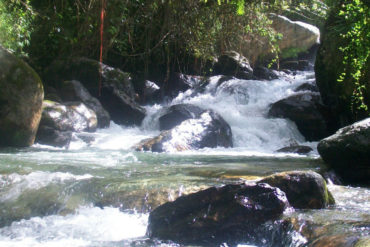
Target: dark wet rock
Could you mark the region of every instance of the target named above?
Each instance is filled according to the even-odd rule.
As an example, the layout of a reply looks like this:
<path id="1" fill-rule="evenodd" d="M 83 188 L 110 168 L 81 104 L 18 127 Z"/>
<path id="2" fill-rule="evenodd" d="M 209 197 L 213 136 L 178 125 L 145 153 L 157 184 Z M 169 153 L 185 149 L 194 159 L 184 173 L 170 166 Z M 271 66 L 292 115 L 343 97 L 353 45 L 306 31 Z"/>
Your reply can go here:
<path id="1" fill-rule="evenodd" d="M 312 69 L 313 69 L 313 65 L 310 64 L 309 61 L 305 60 L 289 60 L 287 61 L 283 61 L 280 65 L 280 69 L 285 70 L 291 70 L 306 71 Z"/>
<path id="2" fill-rule="evenodd" d="M 328 190 L 324 178 L 319 174 L 315 172 L 309 171 L 292 171 L 288 172 L 285 172 L 274 174 L 263 179 L 258 182 L 265 183 L 278 188 L 285 192 L 286 195 L 291 206 L 295 208 L 304 209 L 317 209 L 324 208 L 331 204 L 334 204 L 334 198 Z"/>
<path id="3" fill-rule="evenodd" d="M 164 131 L 157 137 L 147 139 L 142 141 L 134 147 L 138 151 L 167 152 L 175 151 L 194 150 L 208 147 L 212 148 L 219 147 L 232 147 L 232 134 L 230 126 L 227 123 L 220 115 L 210 110 L 206 110 L 196 119 L 189 119 L 184 121 L 179 125 L 170 130 Z"/>
<path id="4" fill-rule="evenodd" d="M 206 78 L 201 76 L 187 75 L 180 73 L 173 73 L 167 83 L 164 86 L 164 91 L 165 95 L 171 97 L 171 98 L 175 97 L 181 92 L 183 92 L 191 88 L 198 87 Z"/>
<path id="5" fill-rule="evenodd" d="M 278 75 L 272 70 L 262 66 L 259 66 L 255 68 L 254 67 L 253 74 L 257 79 L 267 80 L 271 80 L 278 79 Z"/>
<path id="6" fill-rule="evenodd" d="M 329 135 L 327 129 L 326 121 L 322 113 L 323 107 L 321 103 L 321 99 L 319 94 L 311 92 L 307 92 L 289 96 L 289 97 L 273 103 L 268 113 L 268 117 L 274 117 L 287 118 L 293 121 L 297 125 L 298 129 L 305 138 L 309 141 L 316 141 L 321 139 Z"/>
<path id="7" fill-rule="evenodd" d="M 70 143 L 72 139 L 72 131 L 61 131 L 51 127 L 43 125 L 41 125 L 38 130 L 36 138 L 36 143 L 53 146 L 58 147 L 66 147 L 68 148 Z"/>
<path id="8" fill-rule="evenodd" d="M 91 135 L 88 133 L 76 133 L 75 136 L 77 138 L 88 144 L 90 144 L 94 142 L 95 141 L 95 137 Z"/>
<path id="9" fill-rule="evenodd" d="M 219 57 L 217 62 L 214 66 L 214 67 L 213 71 L 214 75 L 218 75 L 235 76 L 236 78 L 243 79 L 254 79 L 255 77 L 253 74 L 253 70 L 250 65 L 248 59 L 244 57 L 238 53 L 234 51 L 230 51 L 225 53 Z"/>
<path id="10" fill-rule="evenodd" d="M 97 117 L 98 121 L 98 127 L 101 128 L 109 127 L 110 123 L 110 117 L 109 113 L 105 110 L 97 98 L 93 97 L 79 81 L 73 80 L 71 81 L 65 81 L 61 84 L 61 88 L 59 89 L 58 94 L 64 102 L 79 101 L 85 104 L 89 108 L 94 111 Z"/>
<path id="11" fill-rule="evenodd" d="M 277 189 L 264 184 L 252 185 L 239 184 L 235 185 L 228 185 L 221 187 L 213 187 L 196 193 L 181 197 L 173 202 L 167 202 L 150 213 L 147 233 L 152 238 L 156 238 L 189 244 L 197 244 L 202 243 L 215 246 L 224 243 L 233 244 L 245 240 L 249 241 L 252 239 L 258 242 L 258 234 L 257 229 L 263 224 L 268 221 L 274 220 L 281 216 L 284 211 L 289 205 L 284 193 Z"/>
<path id="12" fill-rule="evenodd" d="M 80 81 L 93 97 L 98 98 L 104 109 L 108 111 L 112 120 L 117 124 L 132 125 L 140 125 L 145 115 L 145 109 L 137 104 L 135 92 L 129 74 L 115 68 L 110 67 L 104 64 L 101 65 L 101 76 L 100 73 L 100 63 L 97 61 L 85 58 L 71 58 L 73 59 L 55 61 L 45 72 L 45 79 L 48 84 L 55 87 L 58 91 L 63 81 L 74 80 Z"/>
<path id="13" fill-rule="evenodd" d="M 370 118 L 366 119 L 343 128 L 339 130 L 333 135 L 321 140 L 318 145 L 318 152 L 326 163 L 341 176 L 344 181 L 355 183 L 362 183 L 369 184 L 370 170 Z"/>
<path id="14" fill-rule="evenodd" d="M 45 86 L 44 89 L 44 95 L 45 93 L 44 99 L 47 100 L 56 102 L 61 103 L 62 103 L 62 99 L 61 99 L 57 90 L 53 87 L 49 86 Z"/>
<path id="15" fill-rule="evenodd" d="M 37 142 L 43 144 L 57 146 L 68 146 L 71 139 L 71 135 L 70 132 L 78 132 L 85 131 L 92 132 L 96 130 L 97 126 L 97 119 L 95 113 L 90 109 L 86 107 L 83 103 L 77 102 L 70 102 L 65 104 L 61 104 L 50 101 L 44 101 L 43 106 L 43 111 L 38 133 L 37 134 Z"/>
<path id="16" fill-rule="evenodd" d="M 296 88 L 297 89 L 294 89 L 295 92 L 304 91 L 319 92 L 319 90 L 317 86 L 315 85 L 317 84 L 306 82 L 308 83 L 304 83 Z"/>
<path id="17" fill-rule="evenodd" d="M 129 125 L 140 125 L 145 116 L 146 112 L 144 108 L 138 105 L 133 98 L 129 97 L 128 95 L 114 87 L 114 86 L 102 86 L 102 93 L 99 99 L 102 103 L 105 109 L 107 109 L 113 121 L 118 124 Z"/>
<path id="18" fill-rule="evenodd" d="M 42 82 L 37 74 L 29 65 L 15 57 L 15 56 L 0 46 L 0 146 L 13 146 L 20 147 L 31 146 L 34 142 L 42 111 L 42 103 L 44 95 Z"/>
<path id="19" fill-rule="evenodd" d="M 145 101 L 151 101 L 155 96 L 156 95 L 160 93 L 160 87 L 154 82 L 147 80 L 145 80 L 143 91 L 143 95 L 145 99 Z"/>
<path id="20" fill-rule="evenodd" d="M 300 145 L 296 145 L 294 146 L 290 146 L 282 148 L 276 151 L 277 152 L 294 153 L 301 154 L 305 154 L 309 153 L 314 150 L 311 147 L 307 146 Z"/>
<path id="21" fill-rule="evenodd" d="M 199 118 L 202 112 L 205 110 L 201 108 L 194 105 L 188 104 L 177 104 L 179 105 L 174 105 L 167 108 L 159 119 L 159 122 L 160 130 L 167 130 L 171 129 L 180 124 L 184 121 L 188 119 L 190 119 Z"/>

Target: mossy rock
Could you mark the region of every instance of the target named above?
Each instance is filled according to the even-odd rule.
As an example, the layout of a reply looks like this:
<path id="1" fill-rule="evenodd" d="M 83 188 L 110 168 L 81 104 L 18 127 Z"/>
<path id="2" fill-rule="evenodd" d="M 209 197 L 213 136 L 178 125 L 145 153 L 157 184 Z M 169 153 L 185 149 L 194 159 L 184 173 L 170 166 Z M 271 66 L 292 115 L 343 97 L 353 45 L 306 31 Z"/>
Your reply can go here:
<path id="1" fill-rule="evenodd" d="M 4 48 L 0 47 L 0 134 L 0 146 L 11 146 L 22 147 L 29 146 L 33 144 L 41 116 L 42 108 L 42 103 L 44 94 L 43 89 L 43 85 L 39 76 L 29 65 L 15 57 Z"/>
<path id="2" fill-rule="evenodd" d="M 295 208 L 304 209 L 317 209 L 324 208 L 331 204 L 335 203 L 334 199 L 327 187 L 326 183 L 323 177 L 319 174 L 315 172 L 309 171 L 288 171 L 290 172 L 285 172 L 274 174 L 263 179 L 258 182 L 265 183 L 278 188 L 285 192 L 289 202 L 291 206 Z"/>

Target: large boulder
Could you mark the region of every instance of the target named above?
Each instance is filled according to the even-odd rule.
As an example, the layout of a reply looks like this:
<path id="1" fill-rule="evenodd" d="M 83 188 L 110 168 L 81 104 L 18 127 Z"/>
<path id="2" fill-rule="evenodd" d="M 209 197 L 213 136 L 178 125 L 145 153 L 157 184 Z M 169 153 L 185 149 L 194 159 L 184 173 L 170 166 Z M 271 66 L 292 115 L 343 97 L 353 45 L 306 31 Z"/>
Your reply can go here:
<path id="1" fill-rule="evenodd" d="M 40 126 L 37 135 L 36 142 L 43 144 L 62 147 L 68 145 L 72 137 L 72 132 L 78 132 L 85 131 L 92 132 L 96 130 L 97 126 L 97 119 L 96 114 L 82 103 L 78 102 L 72 102 L 61 104 L 50 101 L 44 101 L 43 106 L 42 119 L 41 117 Z"/>
<path id="2" fill-rule="evenodd" d="M 90 109 L 94 111 L 98 120 L 98 128 L 104 128 L 109 127 L 110 122 L 110 118 L 109 114 L 103 107 L 100 103 L 98 99 L 92 96 L 83 85 L 78 81 L 74 80 L 72 81 L 64 81 L 61 86 L 60 91 L 59 89 L 58 94 L 64 102 L 72 102 L 79 101 L 83 103 Z"/>
<path id="3" fill-rule="evenodd" d="M 32 145 L 34 142 L 42 111 L 42 103 L 44 95 L 42 82 L 36 72 L 28 65 L 24 62 L 16 58 L 16 57 L 0 46 L 0 138 L 0 146 L 15 146 L 22 147 Z"/>
<path id="4" fill-rule="evenodd" d="M 97 61 L 85 58 L 74 58 L 72 59 L 56 61 L 47 68 L 44 74 L 45 80 L 49 85 L 59 89 L 63 81 L 70 80 L 75 80 L 80 81 L 93 97 L 97 97 L 103 106 L 109 113 L 112 120 L 118 124 L 131 125 L 140 125 L 145 116 L 145 109 L 138 105 L 135 100 L 136 95 L 131 80 L 130 76 L 126 73 L 118 69 L 110 67 Z"/>
<path id="5" fill-rule="evenodd" d="M 214 75 L 218 75 L 235 76 L 236 78 L 243 79 L 254 79 L 255 77 L 253 74 L 253 70 L 247 58 L 234 51 L 228 51 L 221 55 L 218 59 L 217 63 L 215 63 L 213 70 Z"/>
<path id="6" fill-rule="evenodd" d="M 144 140 L 134 147 L 138 151 L 167 152 L 199 149 L 207 147 L 214 148 L 219 146 L 222 147 L 232 147 L 232 134 L 230 126 L 227 123 L 220 115 L 210 110 L 205 110 L 198 118 L 185 120 L 179 125 L 170 130 L 164 131 L 158 136 L 156 137 Z"/>
<path id="7" fill-rule="evenodd" d="M 279 57 L 281 59 L 296 58 L 303 53 L 309 53 L 310 55 L 305 57 L 309 58 L 314 57 L 314 53 L 315 49 L 313 49 L 319 42 L 320 32 L 318 28 L 312 25 L 298 21 L 292 21 L 286 17 L 279 15 L 271 15 L 270 18 L 272 22 L 272 27 L 277 33 L 281 33 L 282 36 L 278 43 L 281 52 Z M 231 49 L 239 51 L 243 56 L 247 57 L 253 67 L 254 66 L 261 63 L 263 64 L 270 63 L 271 59 L 275 57 L 275 55 L 271 53 L 271 43 L 267 37 L 255 37 L 247 35 L 246 37 L 241 37 L 243 44 L 240 48 L 240 43 L 236 42 L 232 45 Z"/>
<path id="8" fill-rule="evenodd" d="M 269 185 L 280 189 L 285 192 L 286 195 L 291 206 L 295 208 L 302 209 L 319 209 L 327 207 L 330 204 L 334 204 L 334 200 L 332 195 L 328 190 L 324 178 L 319 174 L 315 172 L 309 171 L 292 171 L 288 172 L 285 172 L 274 174 L 263 179 L 258 182 L 270 184 Z"/>
<path id="9" fill-rule="evenodd" d="M 236 185 L 228 185 L 221 187 L 214 187 L 185 196 L 183 196 L 172 202 L 168 202 L 160 206 L 150 213 L 147 233 L 150 237 L 173 241 L 188 244 L 197 244 L 202 243 L 211 246 L 220 246 L 220 244 L 225 243 L 233 245 L 239 242 L 244 241 L 252 242 L 261 244 L 262 239 L 259 239 L 258 228 L 265 222 L 277 219 L 289 205 L 284 193 L 277 189 L 264 184 L 252 185 L 238 184 Z M 267 237 L 265 234 L 262 238 L 266 241 Z"/>
<path id="10" fill-rule="evenodd" d="M 319 43 L 320 39 L 320 30 L 316 27 L 307 23 L 299 21 L 292 21 L 286 17 L 279 15 L 273 15 L 269 16 L 273 23 L 272 24 L 274 30 L 283 35 L 281 40 L 278 42 L 279 48 L 282 52 L 282 56 L 285 57 L 289 56 L 289 53 L 293 54 L 293 50 L 295 54 L 309 50 L 313 46 Z"/>
<path id="11" fill-rule="evenodd" d="M 296 124 L 298 129 L 305 138 L 310 141 L 316 141 L 321 139 L 329 135 L 327 129 L 325 118 L 321 112 L 325 112 L 321 102 L 320 96 L 318 93 L 310 92 L 303 92 L 305 93 L 296 94 L 289 97 L 273 103 L 268 113 L 268 116 L 271 117 L 288 118 Z"/>
<path id="12" fill-rule="evenodd" d="M 357 109 L 358 105 L 354 101 L 354 95 L 358 90 L 358 86 L 353 77 L 348 73 L 342 82 L 338 82 L 340 75 L 345 71 L 349 71 L 349 65 L 343 63 L 345 54 L 340 51 L 340 47 L 347 47 L 352 39 L 347 39 L 340 36 L 336 30 L 340 30 L 347 27 L 349 28 L 352 26 L 348 24 L 346 26 L 342 24 L 348 22 L 345 15 L 338 15 L 344 6 L 343 1 L 338 1 L 336 6 L 332 8 L 323 30 L 323 34 L 321 40 L 321 44 L 317 53 L 315 64 L 315 68 L 316 80 L 324 103 L 330 110 L 331 114 L 328 118 L 329 123 L 329 127 L 333 133 L 340 128 L 346 126 L 369 116 L 369 111 L 362 111 Z M 360 74 L 359 84 L 365 86 L 363 101 L 370 106 L 370 61 L 369 56 Z"/>
<path id="13" fill-rule="evenodd" d="M 79 81 L 73 80 L 71 81 L 64 81 L 61 86 L 60 91 L 59 89 L 58 94 L 64 102 L 72 102 L 79 101 L 85 104 L 89 108 L 94 111 L 97 117 L 98 123 L 98 127 L 102 128 L 109 127 L 110 123 L 110 117 L 109 113 L 105 110 L 97 98 L 93 97 Z"/>
<path id="14" fill-rule="evenodd" d="M 164 111 L 159 119 L 159 126 L 161 131 L 163 130 L 167 130 L 171 129 L 180 124 L 184 121 L 188 119 L 190 119 L 199 118 L 199 117 L 203 111 L 205 110 L 201 108 L 194 105 L 188 104 L 177 104 L 179 105 L 175 105 L 171 106 Z"/>
<path id="15" fill-rule="evenodd" d="M 320 141 L 317 148 L 319 153 L 325 162 L 341 176 L 344 181 L 348 182 L 369 184 L 370 170 L 370 118 L 361 121 L 340 129 L 333 135 L 326 138 Z"/>

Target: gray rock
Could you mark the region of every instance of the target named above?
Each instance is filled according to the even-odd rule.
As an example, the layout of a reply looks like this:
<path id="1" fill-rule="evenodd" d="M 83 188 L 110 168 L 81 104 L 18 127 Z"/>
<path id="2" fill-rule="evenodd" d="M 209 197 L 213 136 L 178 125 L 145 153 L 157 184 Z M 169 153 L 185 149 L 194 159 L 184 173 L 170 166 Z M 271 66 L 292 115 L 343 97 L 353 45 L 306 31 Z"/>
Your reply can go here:
<path id="1" fill-rule="evenodd" d="M 197 244 L 201 243 L 213 246 L 220 246 L 220 244 L 225 243 L 233 245 L 241 241 L 251 241 L 257 243 L 262 243 L 258 236 L 259 227 L 268 221 L 277 219 L 289 205 L 284 193 L 277 189 L 264 184 L 254 185 L 238 184 L 236 185 L 228 185 L 221 187 L 213 187 L 196 193 L 181 197 L 173 202 L 168 202 L 160 206 L 150 213 L 147 233 L 149 237 L 189 244 Z M 267 235 L 262 236 L 266 242 Z"/>
<path id="2" fill-rule="evenodd" d="M 164 131 L 158 136 L 156 137 L 144 140 L 135 146 L 134 148 L 138 151 L 167 152 L 199 149 L 207 147 L 213 148 L 218 146 L 223 147 L 232 147 L 232 135 L 231 128 L 221 116 L 210 110 L 205 110 L 198 118 L 185 120 L 179 125 L 170 130 Z"/>
<path id="3" fill-rule="evenodd" d="M 37 142 L 43 144 L 57 146 L 68 146 L 71 139 L 71 132 L 78 132 L 85 131 L 92 132 L 96 130 L 97 126 L 97 119 L 96 114 L 82 103 L 76 102 L 70 102 L 65 104 L 61 104 L 50 101 L 44 101 L 43 106 L 43 111 L 39 129 L 37 135 Z"/>
<path id="4" fill-rule="evenodd" d="M 89 108 L 93 110 L 96 113 L 98 121 L 98 127 L 102 128 L 109 127 L 110 123 L 110 117 L 109 113 L 105 110 L 97 98 L 93 97 L 84 87 L 79 81 L 74 80 L 68 81 L 63 82 L 59 91 L 58 90 L 58 94 L 64 102 L 73 101 L 79 101 L 85 104 Z"/>
<path id="5" fill-rule="evenodd" d="M 355 183 L 362 183 L 369 184 L 370 170 L 370 118 L 368 118 L 351 125 L 340 129 L 333 135 L 321 140 L 318 145 L 318 152 L 326 163 L 341 176 L 344 181 Z"/>
<path id="6" fill-rule="evenodd" d="M 17 147 L 31 146 L 34 142 L 42 111 L 42 103 L 44 95 L 42 82 L 34 70 L 24 62 L 20 60 L 0 46 L 0 138 L 0 146 L 19 146 Z"/>
<path id="7" fill-rule="evenodd" d="M 45 72 L 45 79 L 49 85 L 53 86 L 58 90 L 63 81 L 70 80 L 76 80 L 80 81 L 93 97 L 98 98 L 104 109 L 108 111 L 112 120 L 117 124 L 132 125 L 140 125 L 145 116 L 145 109 L 138 105 L 135 99 L 136 95 L 129 74 L 115 68 L 110 67 L 104 64 L 101 64 L 97 61 L 85 58 L 71 58 L 73 59 L 55 61 Z"/>

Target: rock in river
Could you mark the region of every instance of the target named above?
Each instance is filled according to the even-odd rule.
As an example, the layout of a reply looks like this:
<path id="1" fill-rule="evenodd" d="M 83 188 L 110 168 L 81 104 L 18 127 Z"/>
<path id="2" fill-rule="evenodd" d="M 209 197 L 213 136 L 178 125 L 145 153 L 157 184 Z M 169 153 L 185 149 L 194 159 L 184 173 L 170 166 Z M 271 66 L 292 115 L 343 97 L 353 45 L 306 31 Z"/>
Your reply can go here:
<path id="1" fill-rule="evenodd" d="M 44 95 L 42 82 L 34 70 L 24 62 L 16 58 L 16 57 L 0 46 L 0 146 L 17 146 L 19 147 L 30 146 L 34 143 L 35 137 L 41 116 L 42 108 L 42 103 Z"/>
<path id="2" fill-rule="evenodd" d="M 129 74 L 124 72 L 119 69 L 102 64 L 97 61 L 85 58 L 72 58 L 70 59 L 54 61 L 45 72 L 45 79 L 49 86 L 52 86 L 59 90 L 63 82 L 67 80 L 75 80 L 80 81 L 93 97 L 98 98 L 104 109 L 108 111 L 112 120 L 117 124 L 132 125 L 140 125 L 145 116 L 145 109 L 140 106 L 135 100 L 135 92 Z"/>
<path id="3" fill-rule="evenodd" d="M 341 176 L 343 180 L 348 182 L 369 184 L 370 182 L 370 118 L 368 118 L 351 125 L 340 129 L 333 135 L 321 140 L 318 145 L 318 151 L 325 162 Z"/>
<path id="4" fill-rule="evenodd" d="M 43 144 L 57 146 L 61 147 L 68 146 L 72 136 L 71 132 L 78 132 L 85 131 L 92 132 L 96 130 L 97 126 L 97 119 L 96 114 L 82 103 L 76 102 L 70 102 L 65 104 L 61 104 L 50 101 L 44 101 L 43 106 L 43 111 L 39 129 L 37 133 L 37 142 Z"/>
<path id="5" fill-rule="evenodd" d="M 158 136 L 156 137 L 144 140 L 134 147 L 138 151 L 142 151 L 165 152 L 191 150 L 208 147 L 213 148 L 218 146 L 223 147 L 232 147 L 232 134 L 230 126 L 227 123 L 221 116 L 211 110 L 205 110 L 198 118 L 185 120 L 179 125 L 170 130 L 164 131 Z"/>
<path id="6" fill-rule="evenodd" d="M 296 94 L 289 97 L 273 103 L 268 113 L 269 117 L 276 117 L 287 118 L 291 120 L 296 123 L 298 129 L 305 138 L 310 141 L 316 141 L 328 136 L 327 125 L 324 117 L 321 111 L 323 111 L 320 96 L 318 93 L 310 92 L 305 92 Z"/>
<path id="7" fill-rule="evenodd" d="M 151 237 L 183 243 L 191 244 L 192 243 L 197 244 L 201 243 L 213 246 L 218 246 L 223 243 L 234 244 L 239 241 L 252 240 L 258 241 L 257 232 L 259 227 L 264 223 L 268 221 L 277 219 L 289 205 L 284 193 L 278 189 L 265 184 L 252 185 L 240 184 L 235 185 L 228 185 L 221 187 L 213 187 L 196 193 L 181 197 L 172 202 L 168 202 L 160 206 L 150 213 L 147 233 Z"/>
<path id="8" fill-rule="evenodd" d="M 318 209 L 327 207 L 329 204 L 333 204 L 334 200 L 331 194 L 328 190 L 324 178 L 319 174 L 315 172 L 309 171 L 291 171 L 289 172 L 285 172 L 274 174 L 263 179 L 259 182 L 265 183 L 278 188 L 285 192 L 289 202 L 291 206 L 295 208 L 304 209 Z"/>
<path id="9" fill-rule="evenodd" d="M 184 121 L 188 119 L 190 119 L 199 118 L 200 114 L 205 110 L 197 106 L 189 104 L 177 104 L 179 105 L 174 105 L 166 109 L 165 111 L 159 119 L 160 130 L 168 130 L 180 124 Z"/>
<path id="10" fill-rule="evenodd" d="M 110 117 L 109 113 L 105 110 L 97 98 L 93 97 L 79 81 L 73 80 L 71 81 L 65 81 L 59 86 L 61 87 L 58 94 L 64 102 L 80 101 L 86 105 L 87 107 L 91 109 L 96 113 L 98 121 L 98 127 L 102 128 L 109 127 L 110 123 Z"/>

